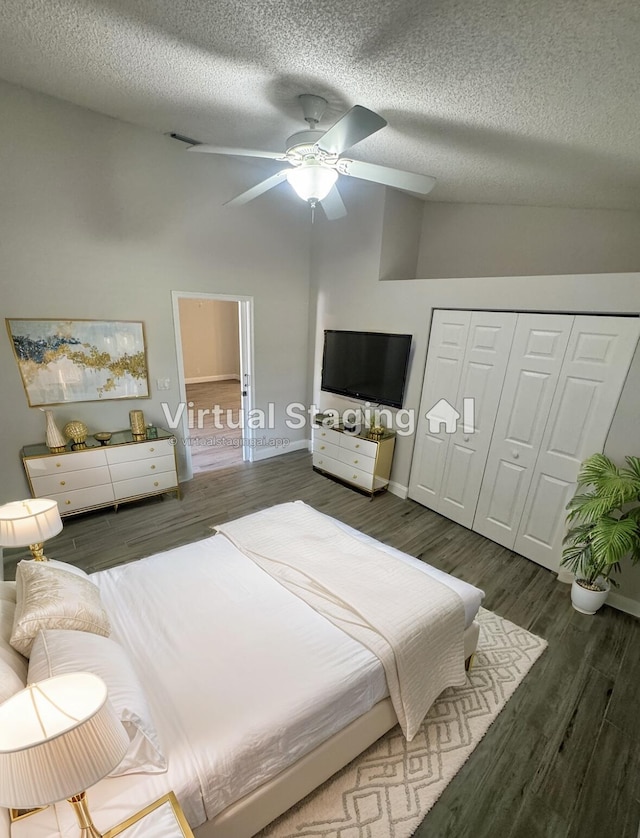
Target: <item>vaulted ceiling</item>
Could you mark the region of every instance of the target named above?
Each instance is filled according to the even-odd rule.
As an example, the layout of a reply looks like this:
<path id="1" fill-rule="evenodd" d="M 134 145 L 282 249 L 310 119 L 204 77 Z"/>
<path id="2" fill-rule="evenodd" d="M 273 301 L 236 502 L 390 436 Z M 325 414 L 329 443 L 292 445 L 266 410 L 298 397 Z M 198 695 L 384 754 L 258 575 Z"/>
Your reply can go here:
<path id="1" fill-rule="evenodd" d="M 296 96 L 306 91 L 324 96 L 330 103 L 321 127 L 326 127 L 353 104 L 362 104 L 384 115 L 390 125 L 357 146 L 352 157 L 434 176 L 439 180 L 428 200 L 640 209 L 640 4 L 632 0 L 304 0 L 3 0 L 0 10 L 0 78 L 163 133 L 174 131 L 210 143 L 281 151 L 288 135 L 304 128 Z M 202 155 L 196 159 L 202 167 L 225 165 L 221 158 Z M 273 164 L 264 162 L 265 175 L 273 171 Z"/>

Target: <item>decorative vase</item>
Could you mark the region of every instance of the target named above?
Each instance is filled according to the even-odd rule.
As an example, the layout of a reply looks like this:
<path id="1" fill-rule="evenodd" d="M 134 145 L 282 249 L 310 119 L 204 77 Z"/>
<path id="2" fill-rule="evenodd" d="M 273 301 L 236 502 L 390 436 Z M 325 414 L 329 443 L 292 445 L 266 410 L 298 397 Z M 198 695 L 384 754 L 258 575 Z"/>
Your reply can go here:
<path id="1" fill-rule="evenodd" d="M 134 439 L 142 439 L 146 438 L 146 428 L 143 411 L 141 410 L 132 410 L 129 412 L 131 433 L 132 432 Z"/>
<path id="2" fill-rule="evenodd" d="M 66 440 L 62 433 L 57 426 L 52 411 L 50 410 L 44 410 L 46 422 L 46 442 L 47 446 L 52 453 L 60 453 L 66 450 Z"/>
<path id="3" fill-rule="evenodd" d="M 82 422 L 78 420 L 73 420 L 65 425 L 63 431 L 66 436 L 73 441 L 72 448 L 75 450 L 86 448 L 86 439 L 88 431 L 87 426 Z"/>
<path id="4" fill-rule="evenodd" d="M 606 600 L 610 589 L 610 585 L 606 580 L 599 578 L 596 583 L 601 587 L 601 590 L 591 590 L 580 585 L 577 579 L 572 582 L 571 596 L 572 604 L 574 609 L 583 614 L 592 615 L 596 613 Z"/>

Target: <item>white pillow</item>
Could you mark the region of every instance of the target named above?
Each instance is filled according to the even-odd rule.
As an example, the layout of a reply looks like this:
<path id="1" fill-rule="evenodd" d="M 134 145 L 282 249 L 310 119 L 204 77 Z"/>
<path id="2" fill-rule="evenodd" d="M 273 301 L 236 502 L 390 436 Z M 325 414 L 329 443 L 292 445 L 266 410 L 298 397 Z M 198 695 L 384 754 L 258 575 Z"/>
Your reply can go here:
<path id="1" fill-rule="evenodd" d="M 0 601 L 6 601 L 11 602 L 15 604 L 16 600 L 16 585 L 15 581 L 0 581 Z"/>
<path id="2" fill-rule="evenodd" d="M 109 619 L 101 603 L 99 589 L 85 576 L 54 566 L 49 562 L 25 560 L 18 563 L 16 575 L 17 589 L 17 603 L 10 644 L 19 652 L 29 657 L 32 644 L 39 630 L 46 628 L 72 629 L 107 636 L 111 633 Z"/>
<path id="3" fill-rule="evenodd" d="M 159 773 L 167 770 L 167 763 L 162 751 L 142 686 L 124 649 L 116 642 L 108 638 L 84 632 L 65 630 L 45 630 L 39 633 L 33 645 L 29 664 L 28 681 L 32 683 L 56 675 L 78 671 L 92 672 L 102 678 L 107 684 L 109 699 L 127 731 L 131 744 L 121 764 L 112 772 L 112 776 L 134 773 Z"/>
<path id="4" fill-rule="evenodd" d="M 15 693 L 24 688 L 27 682 L 27 660 L 11 646 L 10 642 L 16 608 L 15 602 L 0 599 L 0 702 L 4 701 Z"/>
<path id="5" fill-rule="evenodd" d="M 48 559 L 46 563 L 49 567 L 55 567 L 55 568 L 69 572 L 88 579 L 88 574 L 82 569 L 72 564 L 57 560 L 53 559 Z"/>

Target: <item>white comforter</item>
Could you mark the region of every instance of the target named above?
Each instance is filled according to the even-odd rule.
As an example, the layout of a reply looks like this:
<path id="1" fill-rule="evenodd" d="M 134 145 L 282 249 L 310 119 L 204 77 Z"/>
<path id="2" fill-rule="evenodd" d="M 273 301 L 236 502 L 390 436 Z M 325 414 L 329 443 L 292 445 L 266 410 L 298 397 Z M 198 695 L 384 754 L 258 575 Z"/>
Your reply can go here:
<path id="1" fill-rule="evenodd" d="M 391 561 L 383 552 L 352 537 L 314 509 L 299 501 L 278 505 L 217 527 L 233 544 L 292 593 L 298 596 L 350 636 L 372 651 L 382 663 L 394 708 L 405 737 L 410 741 L 416 734 L 429 708 L 444 689 L 464 683 L 463 652 L 464 611 L 461 598 L 451 588 L 402 562 Z"/>
<path id="2" fill-rule="evenodd" d="M 199 825 L 271 777 L 377 703 L 388 693 L 382 666 L 374 655 L 288 592 L 218 534 L 211 538 L 93 575 L 111 619 L 114 639 L 124 645 L 140 675 L 169 764 L 168 774 L 136 775 L 102 781 L 89 791 L 90 803 L 98 829 L 105 830 L 173 788 L 192 826 Z M 63 803 L 13 825 L 11 838 L 77 838 L 77 824 L 70 806 Z M 381 549 L 449 582 L 463 596 L 467 626 L 479 608 L 483 592 L 380 544 Z M 361 540 L 378 543 L 351 530 Z"/>

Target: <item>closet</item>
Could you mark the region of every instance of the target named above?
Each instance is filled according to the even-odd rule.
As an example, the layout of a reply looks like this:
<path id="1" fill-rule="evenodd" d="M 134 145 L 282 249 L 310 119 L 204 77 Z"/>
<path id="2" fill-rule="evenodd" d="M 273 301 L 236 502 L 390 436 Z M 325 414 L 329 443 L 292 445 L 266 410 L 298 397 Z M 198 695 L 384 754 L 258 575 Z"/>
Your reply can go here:
<path id="1" fill-rule="evenodd" d="M 408 495 L 420 503 L 553 570 L 558 570 L 567 504 L 573 492 L 580 461 L 603 447 L 640 333 L 639 318 L 505 312 L 436 310 L 433 317 Z"/>

